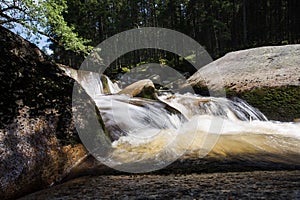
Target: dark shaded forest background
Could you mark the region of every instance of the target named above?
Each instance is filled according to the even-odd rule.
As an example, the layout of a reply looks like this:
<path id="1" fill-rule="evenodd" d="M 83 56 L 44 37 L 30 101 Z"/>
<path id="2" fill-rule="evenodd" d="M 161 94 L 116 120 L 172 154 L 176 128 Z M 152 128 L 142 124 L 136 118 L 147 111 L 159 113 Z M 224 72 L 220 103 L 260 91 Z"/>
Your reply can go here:
<path id="1" fill-rule="evenodd" d="M 74 26 L 77 33 L 84 38 L 90 39 L 90 45 L 95 46 L 111 36 L 120 32 L 134 28 L 145 27 L 162 27 L 167 28 L 181 32 L 191 37 L 204 46 L 209 53 L 214 59 L 218 58 L 231 51 L 254 47 L 272 45 L 282 45 L 300 43 L 300 0 L 120 0 L 116 1 L 112 0 L 67 0 L 68 10 L 64 17 L 68 24 Z M 120 58 L 113 63 L 111 73 L 119 73 L 123 70 L 132 68 L 140 63 L 153 62 L 158 62 L 166 64 L 170 66 L 182 66 L 183 69 L 186 63 L 176 55 L 168 52 L 149 50 L 138 50 L 140 51 L 130 53 Z M 53 57 L 56 61 L 73 67 L 78 68 L 85 57 L 70 51 L 66 51 L 58 45 L 53 43 L 50 48 L 54 51 Z"/>

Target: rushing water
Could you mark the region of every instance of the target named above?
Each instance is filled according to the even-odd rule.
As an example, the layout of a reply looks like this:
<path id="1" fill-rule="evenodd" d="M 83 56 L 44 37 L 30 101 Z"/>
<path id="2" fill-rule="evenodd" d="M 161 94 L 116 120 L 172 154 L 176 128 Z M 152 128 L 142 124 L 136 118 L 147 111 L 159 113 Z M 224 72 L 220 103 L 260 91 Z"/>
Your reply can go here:
<path id="1" fill-rule="evenodd" d="M 235 159 L 241 162 L 257 162 L 280 163 L 295 165 L 300 165 L 300 123 L 287 123 L 270 121 L 259 111 L 240 99 L 232 101 L 225 98 L 203 97 L 192 94 L 177 94 L 165 93 L 157 96 L 158 100 L 152 100 L 116 94 L 121 90 L 106 77 L 90 73 L 77 80 L 94 100 L 101 114 L 105 125 L 113 140 L 109 154 L 103 161 L 111 167 L 121 166 L 132 163 L 169 163 L 181 156 L 187 158 L 200 158 L 206 156 L 222 159 L 226 158 Z"/>

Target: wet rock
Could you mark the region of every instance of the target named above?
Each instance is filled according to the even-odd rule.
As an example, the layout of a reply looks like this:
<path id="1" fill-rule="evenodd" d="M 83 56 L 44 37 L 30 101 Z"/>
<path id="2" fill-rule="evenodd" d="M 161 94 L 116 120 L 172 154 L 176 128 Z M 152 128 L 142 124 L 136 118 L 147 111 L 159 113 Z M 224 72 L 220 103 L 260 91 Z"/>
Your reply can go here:
<path id="1" fill-rule="evenodd" d="M 157 99 L 155 91 L 155 87 L 152 81 L 148 79 L 144 79 L 146 80 L 141 80 L 134 83 L 126 87 L 118 93 L 127 95 L 131 97 L 141 97 L 149 99 Z"/>

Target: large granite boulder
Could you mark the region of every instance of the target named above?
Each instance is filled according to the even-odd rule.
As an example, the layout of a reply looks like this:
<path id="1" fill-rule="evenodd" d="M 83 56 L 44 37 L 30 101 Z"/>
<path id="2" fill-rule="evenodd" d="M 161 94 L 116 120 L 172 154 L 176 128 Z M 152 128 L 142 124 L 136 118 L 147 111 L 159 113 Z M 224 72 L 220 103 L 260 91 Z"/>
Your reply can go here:
<path id="1" fill-rule="evenodd" d="M 81 145 L 72 118 L 72 95 L 74 80 L 66 75 L 56 64 L 49 61 L 47 57 L 34 45 L 4 28 L 0 26 L 0 78 L 1 82 L 0 87 L 0 184 L 0 199 L 4 199 L 15 198 L 34 191 L 44 188 L 61 180 L 75 164 L 79 162 L 87 153 L 86 149 Z M 92 110 L 95 106 L 92 100 L 84 102 L 89 105 Z"/>
<path id="2" fill-rule="evenodd" d="M 224 89 L 228 97 L 234 97 L 236 96 L 245 100 L 250 104 L 260 110 L 271 120 L 290 121 L 300 117 L 300 45 L 288 45 L 286 46 L 280 46 L 264 47 L 232 52 L 200 69 L 198 72 L 188 79 L 187 83 L 193 86 L 196 92 L 204 95 L 208 94 L 207 86 L 209 86 L 209 91 L 215 92 Z"/>

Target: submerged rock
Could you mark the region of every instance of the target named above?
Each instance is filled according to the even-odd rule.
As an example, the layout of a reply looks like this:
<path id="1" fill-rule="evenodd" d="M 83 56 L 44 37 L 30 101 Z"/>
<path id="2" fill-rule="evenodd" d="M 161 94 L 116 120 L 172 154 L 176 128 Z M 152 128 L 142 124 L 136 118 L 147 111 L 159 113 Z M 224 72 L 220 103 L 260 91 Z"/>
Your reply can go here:
<path id="1" fill-rule="evenodd" d="M 263 47 L 229 53 L 223 57 L 209 64 L 202 68 L 196 73 L 188 79 L 187 83 L 195 88 L 196 92 L 207 96 L 209 92 L 217 92 L 221 90 L 225 90 L 227 97 L 232 97 L 236 96 L 245 100 L 250 104 L 260 110 L 270 119 L 284 121 L 293 121 L 294 118 L 300 118 L 300 45 L 290 45 L 286 46 Z"/>

